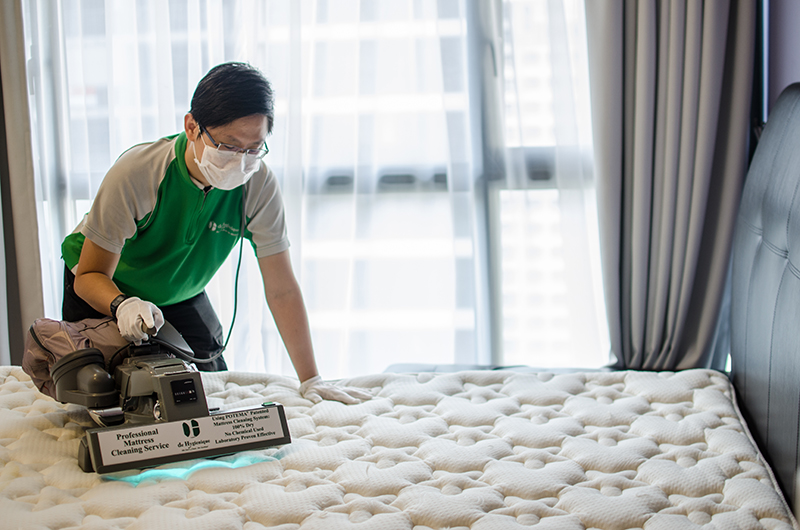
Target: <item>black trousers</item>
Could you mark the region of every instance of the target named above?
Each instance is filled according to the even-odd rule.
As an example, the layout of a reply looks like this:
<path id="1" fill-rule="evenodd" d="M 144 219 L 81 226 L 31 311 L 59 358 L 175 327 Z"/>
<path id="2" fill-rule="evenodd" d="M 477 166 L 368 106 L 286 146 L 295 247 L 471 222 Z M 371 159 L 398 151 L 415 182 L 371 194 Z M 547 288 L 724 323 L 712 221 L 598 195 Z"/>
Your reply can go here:
<path id="1" fill-rule="evenodd" d="M 222 327 L 205 291 L 194 297 L 179 303 L 159 307 L 165 318 L 183 337 L 194 353 L 194 357 L 206 359 L 221 351 L 223 347 L 223 336 Z M 106 316 L 97 311 L 75 293 L 74 288 L 74 275 L 65 265 L 62 317 L 65 321 L 73 322 L 87 318 L 101 318 Z M 198 369 L 202 371 L 220 371 L 227 370 L 227 366 L 222 356 L 213 361 L 206 363 L 199 362 L 195 363 Z"/>

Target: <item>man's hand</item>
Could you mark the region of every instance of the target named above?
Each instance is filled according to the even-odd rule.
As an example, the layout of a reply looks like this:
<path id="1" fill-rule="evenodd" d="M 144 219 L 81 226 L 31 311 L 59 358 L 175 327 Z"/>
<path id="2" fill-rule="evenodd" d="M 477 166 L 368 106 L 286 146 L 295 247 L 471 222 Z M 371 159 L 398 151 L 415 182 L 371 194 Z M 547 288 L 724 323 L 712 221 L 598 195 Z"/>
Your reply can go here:
<path id="1" fill-rule="evenodd" d="M 117 324 L 121 335 L 128 341 L 140 345 L 143 340 L 147 340 L 149 337 L 147 330 L 152 334 L 156 333 L 164 323 L 164 318 L 162 313 L 158 307 L 151 303 L 143 300 L 137 297 L 130 297 L 122 302 L 118 307 L 116 311 Z"/>
<path id="2" fill-rule="evenodd" d="M 300 392 L 303 397 L 315 403 L 319 403 L 322 399 L 339 401 L 346 404 L 357 404 L 372 398 L 372 394 L 352 387 L 340 387 L 323 381 L 319 375 L 318 375 L 303 382 L 300 386 Z"/>

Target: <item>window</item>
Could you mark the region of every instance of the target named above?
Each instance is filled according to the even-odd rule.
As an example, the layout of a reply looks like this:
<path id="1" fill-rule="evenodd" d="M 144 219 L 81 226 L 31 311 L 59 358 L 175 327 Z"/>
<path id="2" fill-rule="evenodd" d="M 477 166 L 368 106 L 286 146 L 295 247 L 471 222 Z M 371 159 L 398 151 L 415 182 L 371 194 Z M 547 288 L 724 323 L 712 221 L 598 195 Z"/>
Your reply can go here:
<path id="1" fill-rule="evenodd" d="M 276 95 L 276 124 L 266 161 L 280 179 L 287 213 L 293 265 L 304 290 L 319 367 L 325 378 L 379 372 L 394 363 L 542 363 L 541 355 L 552 360 L 565 346 L 555 329 L 576 316 L 568 307 L 576 289 L 593 288 L 588 268 L 576 285 L 565 254 L 571 247 L 554 233 L 574 217 L 563 199 L 564 152 L 591 142 L 563 142 L 558 126 L 564 120 L 556 80 L 569 79 L 572 87 L 587 83 L 574 61 L 553 64 L 563 47 L 549 45 L 555 36 L 577 50 L 584 30 L 577 1 L 555 15 L 548 9 L 560 3 L 532 0 L 496 2 L 391 0 L 215 1 L 75 1 L 56 3 L 43 0 L 29 3 L 26 22 L 31 41 L 31 84 L 51 88 L 33 99 L 38 139 L 37 173 L 44 191 L 39 214 L 52 237 L 43 241 L 43 260 L 54 295 L 47 303 L 48 316 L 58 316 L 60 273 L 58 244 L 84 214 L 108 167 L 129 146 L 180 131 L 194 86 L 209 68 L 223 61 L 242 60 L 258 66 L 272 82 Z M 238 287 L 236 324 L 227 356 L 229 368 L 294 374 L 263 298 L 257 262 L 246 247 Z M 225 329 L 233 318 L 235 251 L 208 289 Z M 489 185 L 484 172 L 487 140 L 482 133 L 502 121 L 507 174 Z M 481 89 L 499 63 L 506 105 L 498 107 Z M 567 121 L 588 113 L 577 100 L 568 102 Z M 491 33 L 491 14 L 501 13 L 502 38 Z M 587 167 L 591 149 L 581 152 L 579 168 Z M 590 177 L 580 189 L 590 203 Z M 494 334 L 500 347 L 492 351 L 486 338 Z M 596 330 L 599 313 L 587 306 Z M 580 359 L 574 363 L 598 365 L 604 361 Z M 495 54 L 486 53 L 485 42 L 493 43 Z M 536 329 L 554 331 L 551 339 Z M 542 233 L 542 242 L 528 237 Z M 55 155 L 44 146 L 57 146 Z"/>

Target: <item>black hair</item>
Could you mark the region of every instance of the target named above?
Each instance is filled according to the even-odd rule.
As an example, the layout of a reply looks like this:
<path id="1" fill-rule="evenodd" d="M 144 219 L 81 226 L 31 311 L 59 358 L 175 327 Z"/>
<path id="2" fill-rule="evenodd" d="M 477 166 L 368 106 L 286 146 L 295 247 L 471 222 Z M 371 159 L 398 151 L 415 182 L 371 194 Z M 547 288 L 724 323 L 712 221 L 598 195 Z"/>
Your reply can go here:
<path id="1" fill-rule="evenodd" d="M 190 112 L 198 124 L 204 128 L 222 126 L 243 117 L 260 114 L 268 117 L 267 132 L 271 134 L 274 118 L 274 104 L 272 88 L 269 82 L 258 69 L 246 63 L 238 62 L 230 62 L 215 66 L 199 81 L 192 98 Z"/>

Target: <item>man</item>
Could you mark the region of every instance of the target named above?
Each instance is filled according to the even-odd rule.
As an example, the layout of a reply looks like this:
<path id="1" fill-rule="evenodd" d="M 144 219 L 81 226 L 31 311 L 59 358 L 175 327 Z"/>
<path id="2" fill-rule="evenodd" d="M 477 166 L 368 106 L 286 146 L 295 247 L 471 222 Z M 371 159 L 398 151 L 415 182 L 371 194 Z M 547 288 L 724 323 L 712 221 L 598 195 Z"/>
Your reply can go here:
<path id="1" fill-rule="evenodd" d="M 121 155 L 105 176 L 89 213 L 61 245 L 66 266 L 63 319 L 73 321 L 105 315 L 115 317 L 123 338 L 139 344 L 168 320 L 182 335 L 198 357 L 208 359 L 223 350 L 222 327 L 203 289 L 242 237 L 249 239 L 255 250 L 263 280 L 265 296 L 301 384 L 301 393 L 315 401 L 326 398 L 354 404 L 371 396 L 356 389 L 337 387 L 323 382 L 317 371 L 303 298 L 290 263 L 282 199 L 274 173 L 261 161 L 267 153 L 266 138 L 271 132 L 275 115 L 271 85 L 256 68 L 243 63 L 224 63 L 210 70 L 197 86 L 181 134 L 133 147 Z M 211 363 L 197 363 L 200 370 L 223 370 L 227 368 L 221 355 Z"/>

